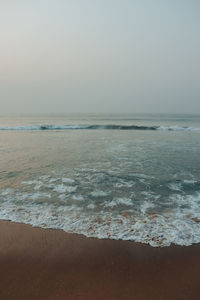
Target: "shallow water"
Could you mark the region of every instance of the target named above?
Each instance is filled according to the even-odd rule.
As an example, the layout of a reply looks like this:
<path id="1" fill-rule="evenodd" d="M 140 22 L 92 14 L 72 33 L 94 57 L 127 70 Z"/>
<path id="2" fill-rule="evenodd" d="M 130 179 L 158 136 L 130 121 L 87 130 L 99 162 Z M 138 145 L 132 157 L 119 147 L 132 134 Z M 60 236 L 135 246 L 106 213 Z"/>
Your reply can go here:
<path id="1" fill-rule="evenodd" d="M 172 244 L 187 245 L 200 242 L 200 117 L 196 115 L 68 115 L 62 116 L 0 117 L 0 201 L 1 205 L 0 218 L 27 223 L 37 226 L 63 229 L 68 232 L 74 232 L 96 237 L 130 240 L 147 243 L 153 246 L 166 246 Z"/>

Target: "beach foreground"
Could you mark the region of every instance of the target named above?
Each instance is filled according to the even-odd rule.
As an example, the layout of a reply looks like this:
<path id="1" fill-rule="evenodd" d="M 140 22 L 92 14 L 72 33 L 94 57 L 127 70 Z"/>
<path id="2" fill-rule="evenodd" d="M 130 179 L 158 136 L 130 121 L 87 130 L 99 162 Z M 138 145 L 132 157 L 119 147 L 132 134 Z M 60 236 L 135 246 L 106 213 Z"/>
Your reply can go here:
<path id="1" fill-rule="evenodd" d="M 0 299 L 89 299 L 93 300 L 104 299 L 181 299 L 199 299 L 200 289 L 200 245 L 195 245 L 187 247 L 173 246 L 161 248 L 155 248 L 145 245 L 132 242 L 94 239 L 74 234 L 68 234 L 60 230 L 50 230 L 38 228 L 34 228 L 29 225 L 0 221 Z"/>

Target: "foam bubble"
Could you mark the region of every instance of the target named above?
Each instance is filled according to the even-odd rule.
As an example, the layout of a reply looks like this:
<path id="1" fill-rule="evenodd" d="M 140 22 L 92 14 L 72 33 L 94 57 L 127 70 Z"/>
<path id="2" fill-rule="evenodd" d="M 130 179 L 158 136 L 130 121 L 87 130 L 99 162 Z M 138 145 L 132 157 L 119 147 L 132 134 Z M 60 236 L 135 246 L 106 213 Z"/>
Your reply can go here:
<path id="1" fill-rule="evenodd" d="M 63 183 L 73 184 L 75 181 L 72 179 L 71 178 L 67 178 L 63 177 L 62 180 Z"/>
<path id="2" fill-rule="evenodd" d="M 73 199 L 77 201 L 83 201 L 84 199 L 85 198 L 81 195 L 73 195 L 72 198 Z"/>
<path id="3" fill-rule="evenodd" d="M 118 181 L 115 185 L 115 187 L 120 188 L 127 187 L 125 188 L 130 188 L 134 186 L 135 184 L 135 182 L 130 180 L 130 181 L 119 180 L 121 181 L 119 183 Z"/>
<path id="4" fill-rule="evenodd" d="M 90 209 L 94 209 L 95 207 L 95 205 L 91 203 L 92 204 L 87 205 L 87 208 Z"/>
<path id="5" fill-rule="evenodd" d="M 112 201 L 105 204 L 105 207 L 114 207 L 119 205 L 132 206 L 133 204 L 131 199 L 127 198 L 115 198 L 117 199 L 113 199 Z"/>
<path id="6" fill-rule="evenodd" d="M 38 192 L 36 193 L 32 193 L 34 194 L 30 195 L 30 199 L 35 200 L 42 198 L 51 198 L 51 194 L 46 193 L 42 192 Z"/>
<path id="7" fill-rule="evenodd" d="M 64 201 L 68 199 L 69 197 L 70 196 L 65 194 L 61 194 L 57 197 L 62 201 Z"/>
<path id="8" fill-rule="evenodd" d="M 181 183 L 177 183 L 173 182 L 175 183 L 169 183 L 168 186 L 171 190 L 176 191 L 181 191 L 182 187 Z"/>
<path id="9" fill-rule="evenodd" d="M 109 194 L 105 192 L 100 190 L 96 190 L 92 192 L 91 191 L 90 195 L 96 198 L 100 197 L 104 197 L 108 195 Z"/>
<path id="10" fill-rule="evenodd" d="M 58 178 L 51 178 L 49 181 L 49 183 L 53 183 L 59 181 L 60 180 L 59 176 Z"/>
<path id="11" fill-rule="evenodd" d="M 146 214 L 147 210 L 154 207 L 155 206 L 152 202 L 148 201 L 144 201 L 141 205 L 140 208 L 140 212 L 141 210 L 142 214 Z"/>
<path id="12" fill-rule="evenodd" d="M 25 185 L 38 185 L 42 184 L 42 181 L 36 180 L 32 180 L 28 181 L 22 181 L 21 183 Z"/>
<path id="13" fill-rule="evenodd" d="M 194 184 L 198 182 L 195 180 L 183 180 L 184 183 L 189 184 Z"/>
<path id="14" fill-rule="evenodd" d="M 60 193 L 64 193 L 66 192 L 71 193 L 76 191 L 77 187 L 78 186 L 68 186 L 61 184 L 60 185 L 56 185 L 53 190 L 54 191 Z"/>
<path id="15" fill-rule="evenodd" d="M 44 180 L 48 180 L 50 177 L 50 175 L 43 175 L 39 177 L 39 179 Z"/>

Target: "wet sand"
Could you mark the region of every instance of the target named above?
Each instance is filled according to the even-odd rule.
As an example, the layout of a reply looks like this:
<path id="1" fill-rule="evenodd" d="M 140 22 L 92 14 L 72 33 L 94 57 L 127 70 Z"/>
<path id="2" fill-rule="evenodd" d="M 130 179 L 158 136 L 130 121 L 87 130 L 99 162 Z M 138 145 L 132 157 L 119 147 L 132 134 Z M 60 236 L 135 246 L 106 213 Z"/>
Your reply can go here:
<path id="1" fill-rule="evenodd" d="M 60 230 L 49 230 L 32 227 L 28 225 L 13 223 L 5 221 L 0 221 L 0 299 L 27 299 L 63 299 L 68 300 L 75 299 L 106 300 L 129 299 L 133 300 L 148 299 L 159 299 L 193 300 L 200 299 L 200 244 L 187 247 L 173 246 L 162 248 L 153 248 L 147 245 L 138 244 L 133 242 L 91 239 L 80 235 L 68 234 Z"/>

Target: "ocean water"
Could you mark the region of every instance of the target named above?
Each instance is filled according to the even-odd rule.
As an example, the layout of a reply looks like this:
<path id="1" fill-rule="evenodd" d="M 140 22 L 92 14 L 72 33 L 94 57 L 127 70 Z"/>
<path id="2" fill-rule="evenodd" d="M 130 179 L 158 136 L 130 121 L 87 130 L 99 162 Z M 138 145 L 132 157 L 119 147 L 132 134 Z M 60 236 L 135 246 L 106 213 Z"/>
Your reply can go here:
<path id="1" fill-rule="evenodd" d="M 200 242 L 200 115 L 157 115 L 150 114 L 89 115 L 80 115 L 46 116 L 0 116 L 0 219 L 26 223 L 45 228 L 58 228 L 69 232 L 83 234 L 90 237 L 129 240 L 149 244 L 153 246 L 168 246 L 173 243 L 180 245 L 189 245 Z"/>

